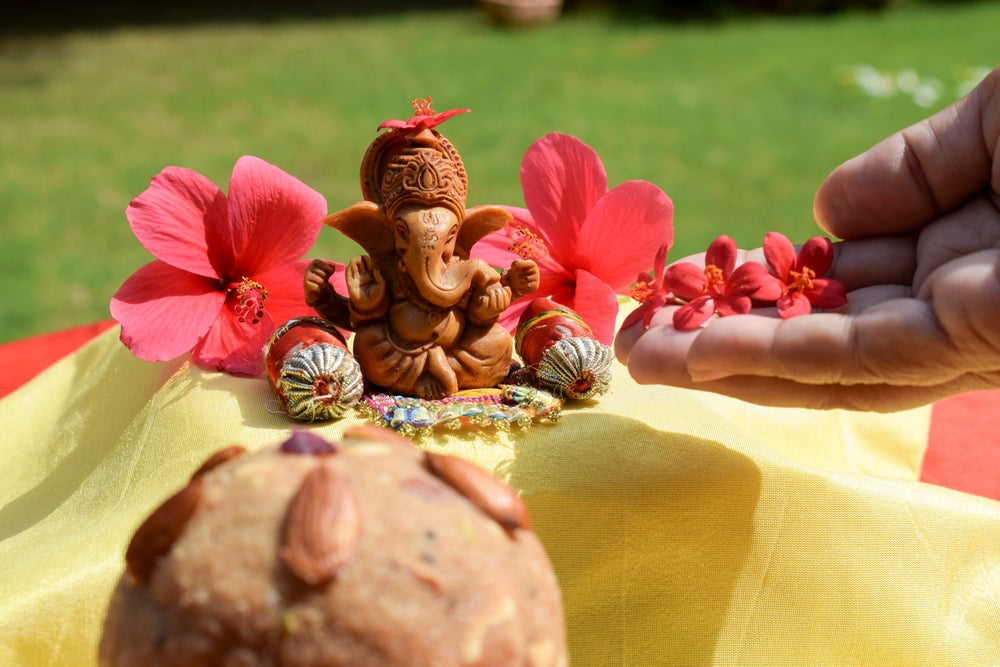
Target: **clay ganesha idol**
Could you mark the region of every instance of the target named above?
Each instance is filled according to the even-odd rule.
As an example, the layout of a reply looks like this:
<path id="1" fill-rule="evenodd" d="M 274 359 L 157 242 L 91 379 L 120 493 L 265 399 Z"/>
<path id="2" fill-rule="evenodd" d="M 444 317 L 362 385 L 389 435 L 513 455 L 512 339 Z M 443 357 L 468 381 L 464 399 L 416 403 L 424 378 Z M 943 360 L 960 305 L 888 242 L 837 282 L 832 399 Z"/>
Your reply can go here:
<path id="1" fill-rule="evenodd" d="M 390 128 L 371 143 L 361 163 L 361 186 L 365 200 L 328 216 L 324 221 L 362 246 L 368 254 L 353 258 L 345 269 L 348 297 L 337 294 L 328 281 L 335 267 L 318 259 L 312 262 L 305 276 L 306 302 L 336 326 L 356 332 L 352 349 L 366 380 L 391 392 L 431 399 L 443 398 L 460 390 L 495 386 L 507 375 L 512 361 L 513 337 L 496 321 L 512 300 L 537 290 L 540 275 L 534 261 L 519 260 L 500 273 L 482 260 L 470 257 L 470 248 L 482 237 L 509 224 L 512 215 L 500 206 L 465 207 L 468 181 L 463 162 L 452 144 L 433 127 L 464 109 L 435 114 L 426 106 L 416 103 L 417 114 L 408 121 L 386 121 L 379 129 Z"/>

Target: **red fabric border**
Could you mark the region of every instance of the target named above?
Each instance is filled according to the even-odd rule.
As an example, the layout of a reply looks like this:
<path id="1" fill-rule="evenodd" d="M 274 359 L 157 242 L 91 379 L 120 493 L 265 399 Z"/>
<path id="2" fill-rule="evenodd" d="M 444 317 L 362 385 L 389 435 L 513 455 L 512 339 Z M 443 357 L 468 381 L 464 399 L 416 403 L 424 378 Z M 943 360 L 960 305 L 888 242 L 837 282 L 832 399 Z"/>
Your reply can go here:
<path id="1" fill-rule="evenodd" d="M 93 323 L 0 344 L 0 398 L 10 393 L 52 364 L 74 351 L 94 337 L 117 324 L 113 319 Z"/>
<path id="2" fill-rule="evenodd" d="M 921 471 L 922 481 L 978 495 L 1000 500 L 1000 389 L 966 394 L 939 401 L 932 408 L 927 449 Z M 112 319 L 0 344 L 0 398 L 8 394 L 64 356 L 70 354 L 91 339 L 115 325 Z"/>
<path id="3" fill-rule="evenodd" d="M 927 482 L 982 496 L 1000 500 L 1000 389 L 963 394 L 940 401 L 933 406 L 926 453 L 921 470 L 921 480 Z"/>

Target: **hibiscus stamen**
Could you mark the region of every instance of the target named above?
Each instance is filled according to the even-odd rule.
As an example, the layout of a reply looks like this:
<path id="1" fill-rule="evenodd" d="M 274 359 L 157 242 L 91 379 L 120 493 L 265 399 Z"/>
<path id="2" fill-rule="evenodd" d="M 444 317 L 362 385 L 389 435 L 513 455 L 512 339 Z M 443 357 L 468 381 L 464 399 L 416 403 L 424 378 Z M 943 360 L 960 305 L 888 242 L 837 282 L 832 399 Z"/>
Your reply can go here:
<path id="1" fill-rule="evenodd" d="M 239 284 L 233 283 L 228 286 L 227 292 L 235 292 L 237 302 L 234 306 L 234 311 L 241 323 L 258 324 L 264 315 L 264 306 L 268 296 L 268 291 L 262 284 L 244 276 Z"/>
<path id="2" fill-rule="evenodd" d="M 704 272 L 706 278 L 705 291 L 710 291 L 716 293 L 721 293 L 724 291 L 725 279 L 722 269 L 714 265 L 710 264 L 705 267 Z"/>
<path id="3" fill-rule="evenodd" d="M 436 115 L 432 108 L 433 103 L 430 94 L 424 99 L 417 98 L 413 100 L 412 105 L 416 115 L 427 115 L 431 116 Z"/>
<path id="4" fill-rule="evenodd" d="M 787 285 L 789 291 L 803 292 L 814 288 L 812 279 L 816 277 L 816 273 L 808 267 L 804 267 L 800 273 L 793 270 L 788 272 L 793 279 L 791 283 Z"/>
<path id="5" fill-rule="evenodd" d="M 656 291 L 653 283 L 649 281 L 638 281 L 630 288 L 630 297 L 634 300 L 640 303 L 647 303 L 654 295 Z"/>
<path id="6" fill-rule="evenodd" d="M 542 238 L 524 226 L 519 226 L 513 229 L 513 238 L 507 249 L 524 259 L 534 260 L 548 255 L 548 251 Z"/>

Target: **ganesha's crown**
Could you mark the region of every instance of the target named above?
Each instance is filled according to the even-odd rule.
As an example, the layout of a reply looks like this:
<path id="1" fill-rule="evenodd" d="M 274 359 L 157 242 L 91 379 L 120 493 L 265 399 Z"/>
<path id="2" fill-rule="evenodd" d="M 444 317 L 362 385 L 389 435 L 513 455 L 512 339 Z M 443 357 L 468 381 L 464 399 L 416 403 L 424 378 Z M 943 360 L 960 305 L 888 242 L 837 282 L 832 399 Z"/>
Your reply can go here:
<path id="1" fill-rule="evenodd" d="M 441 134 L 424 123 L 411 125 L 400 122 L 401 127 L 393 127 L 376 138 L 369 147 L 361 164 L 361 185 L 364 198 L 382 205 L 390 218 L 394 218 L 400 206 L 408 202 L 426 206 L 444 205 L 452 209 L 461 221 L 464 217 L 468 184 L 467 175 L 462 160 L 454 146 Z"/>

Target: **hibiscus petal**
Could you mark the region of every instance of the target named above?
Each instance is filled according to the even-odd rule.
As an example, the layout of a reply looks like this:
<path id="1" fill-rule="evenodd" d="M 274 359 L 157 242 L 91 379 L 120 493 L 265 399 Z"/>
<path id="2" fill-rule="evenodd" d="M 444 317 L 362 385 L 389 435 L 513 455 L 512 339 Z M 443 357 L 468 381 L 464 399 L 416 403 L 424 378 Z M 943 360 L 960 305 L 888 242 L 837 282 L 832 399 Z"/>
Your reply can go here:
<path id="1" fill-rule="evenodd" d="M 497 322 L 512 334 L 516 333 L 521 316 L 538 293 L 532 295 L 520 298 L 515 300 L 504 310 Z"/>
<path id="2" fill-rule="evenodd" d="M 721 270 L 724 277 L 728 278 L 731 274 L 735 266 L 737 255 L 737 247 L 735 241 L 730 237 L 726 235 L 721 235 L 714 240 L 707 249 L 705 259 L 706 266 L 713 265 Z"/>
<path id="3" fill-rule="evenodd" d="M 502 269 L 509 268 L 513 261 L 521 259 L 532 259 L 538 265 L 540 285 L 534 296 L 540 294 L 551 294 L 548 290 L 555 289 L 559 286 L 572 283 L 574 278 L 572 273 L 556 261 L 547 252 L 544 245 L 540 245 L 531 252 L 532 248 L 526 247 L 519 252 L 514 251 L 515 245 L 524 243 L 524 239 L 515 238 L 516 230 L 509 224 L 507 227 L 490 234 L 474 245 L 471 252 L 472 257 L 482 259 L 495 268 Z"/>
<path id="4" fill-rule="evenodd" d="M 419 122 L 418 125 L 429 128 L 434 128 L 447 120 L 457 115 L 470 112 L 470 109 L 462 108 L 458 108 L 440 112 L 433 114 L 428 118 Z"/>
<path id="5" fill-rule="evenodd" d="M 780 298 L 787 290 L 786 286 L 777 278 L 769 274 L 761 285 L 756 290 L 749 294 L 752 299 L 762 302 L 773 302 Z"/>
<path id="6" fill-rule="evenodd" d="M 722 300 L 716 301 L 716 311 L 720 317 L 749 313 L 752 306 L 752 301 L 748 296 L 739 295 L 735 296 L 729 296 Z"/>
<path id="7" fill-rule="evenodd" d="M 326 214 L 326 202 L 323 196 L 280 169 L 256 157 L 244 155 L 234 166 L 229 191 L 229 221 L 231 226 L 235 263 L 227 277 L 237 279 L 245 275 L 250 276 L 278 265 L 298 260 L 311 248 L 323 225 L 322 221 Z"/>
<path id="8" fill-rule="evenodd" d="M 501 315 L 499 323 L 510 331 L 515 332 L 521 315 L 530 303 L 539 296 L 547 296 L 557 303 L 572 309 L 574 296 L 576 287 L 574 278 L 559 267 L 559 272 L 555 273 L 541 266 L 539 288 L 531 294 L 515 299 Z"/>
<path id="9" fill-rule="evenodd" d="M 656 275 L 645 272 L 639 272 L 635 281 L 636 285 L 642 285 L 648 289 L 652 290 L 660 287 L 662 283 L 662 275 L 660 275 L 658 280 Z M 661 271 L 666 267 L 661 267 Z M 655 272 L 655 264 L 654 266 L 654 274 Z"/>
<path id="10" fill-rule="evenodd" d="M 715 303 L 713 299 L 706 295 L 691 301 L 675 311 L 673 315 L 673 324 L 675 329 L 679 331 L 690 331 L 698 328 L 712 317 L 715 312 Z"/>
<path id="11" fill-rule="evenodd" d="M 787 283 L 789 274 L 795 263 L 796 257 L 794 246 L 788 238 L 782 234 L 775 232 L 768 232 L 765 236 L 763 243 L 763 252 L 767 263 L 778 278 Z"/>
<path id="12" fill-rule="evenodd" d="M 388 129 L 386 128 L 399 129 L 406 129 L 412 127 L 408 122 L 403 120 L 397 119 L 391 119 L 385 121 L 378 126 L 376 130 Z"/>
<path id="13" fill-rule="evenodd" d="M 784 284 L 777 278 L 770 273 L 764 265 L 757 262 L 748 261 L 736 268 L 731 275 L 726 285 L 726 293 L 730 295 L 743 295 L 766 301 L 772 301 L 781 297 L 785 290 Z"/>
<path id="14" fill-rule="evenodd" d="M 139 243 L 157 258 L 179 269 L 207 277 L 219 277 L 232 260 L 231 245 L 217 235 L 228 226 L 226 198 L 220 189 L 204 176 L 192 170 L 178 167 L 168 167 L 151 180 L 150 186 L 130 203 L 126 210 L 126 217 Z"/>
<path id="15" fill-rule="evenodd" d="M 336 272 L 330 277 L 328 282 L 332 285 L 337 293 L 343 296 L 348 296 L 348 290 L 346 282 L 346 268 L 344 264 L 333 261 L 328 261 L 328 263 L 333 265 L 336 269 Z"/>
<path id="16" fill-rule="evenodd" d="M 475 258 L 482 259 L 492 266 L 498 268 L 509 267 L 513 261 L 522 258 L 511 249 L 513 241 L 510 226 L 504 228 L 488 235 L 480 240 L 471 248 L 470 255 Z"/>
<path id="17" fill-rule="evenodd" d="M 843 284 L 838 281 L 830 279 L 813 279 L 813 289 L 806 290 L 804 294 L 811 304 L 818 308 L 837 308 L 846 304 L 848 301 L 846 290 Z"/>
<path id="18" fill-rule="evenodd" d="M 509 225 L 517 225 L 519 224 L 526 225 L 530 228 L 535 228 L 535 223 L 530 211 L 526 208 L 503 205 L 503 208 L 512 214 L 513 220 Z"/>
<path id="19" fill-rule="evenodd" d="M 138 358 L 153 362 L 173 359 L 191 350 L 220 314 L 226 294 L 220 290 L 218 281 L 178 269 L 160 260 L 156 260 L 144 266 L 130 276 L 112 298 L 110 305 L 111 315 L 122 325 L 121 340 Z"/>
<path id="20" fill-rule="evenodd" d="M 233 374 L 248 375 L 259 375 L 263 370 L 263 349 L 277 325 L 269 313 L 265 310 L 264 316 L 257 325 L 240 321 L 233 311 L 231 305 L 227 303 L 207 333 L 192 351 L 193 360 L 200 366 Z"/>
<path id="21" fill-rule="evenodd" d="M 789 292 L 784 296 L 778 300 L 776 305 L 778 313 L 781 318 L 786 319 L 797 316 L 811 314 L 812 308 L 809 299 L 803 294 L 799 292 Z"/>
<path id="22" fill-rule="evenodd" d="M 666 300 L 663 294 L 656 294 L 647 302 L 641 305 L 630 313 L 625 319 L 622 325 L 621 329 L 625 329 L 630 327 L 641 320 L 643 325 L 644 330 L 649 328 L 654 315 L 666 305 Z"/>
<path id="23" fill-rule="evenodd" d="M 665 266 L 666 268 L 666 260 L 670 247 L 670 243 L 664 243 L 658 250 L 654 258 L 653 268 L 653 272 L 652 276 L 658 287 L 663 285 Z"/>
<path id="24" fill-rule="evenodd" d="M 536 141 L 527 151 L 521 166 L 521 182 L 526 204 L 539 231 L 553 253 L 559 256 L 576 245 L 578 231 L 592 208 L 607 191 L 607 176 L 602 163 L 594 150 L 573 136 L 554 132 Z"/>
<path id="25" fill-rule="evenodd" d="M 576 275 L 574 295 L 571 302 L 557 301 L 568 306 L 589 325 L 597 341 L 610 346 L 614 338 L 615 329 L 619 305 L 616 294 L 607 283 L 587 271 L 577 270 Z"/>
<path id="26" fill-rule="evenodd" d="M 647 317 L 651 318 L 654 311 L 655 300 L 641 304 L 625 317 L 621 328 L 626 329 L 641 321 L 644 323 L 644 329 L 648 327 L 647 321 Z"/>
<path id="27" fill-rule="evenodd" d="M 816 236 L 809 239 L 802 247 L 799 252 L 796 263 L 796 269 L 801 271 L 803 267 L 808 267 L 819 277 L 828 271 L 832 265 L 833 259 L 833 244 L 828 238 Z"/>
<path id="28" fill-rule="evenodd" d="M 664 276 L 664 283 L 667 290 L 672 291 L 678 298 L 689 300 L 701 297 L 705 294 L 706 284 L 705 272 L 703 268 L 690 262 L 681 262 L 667 267 Z"/>
<path id="29" fill-rule="evenodd" d="M 665 246 L 668 250 L 673 242 L 673 203 L 661 189 L 646 181 L 629 181 L 614 188 L 598 200 L 579 229 L 577 240 L 570 247 L 576 250 L 570 258 L 573 266 L 585 268 L 609 284 L 616 292 L 625 293 L 635 273 L 653 265 L 658 251 Z"/>
<path id="30" fill-rule="evenodd" d="M 265 312 L 270 314 L 277 327 L 290 319 L 308 316 L 315 316 L 315 311 L 305 303 L 303 282 L 308 261 L 303 261 L 283 265 L 252 277 L 267 289 L 268 296 L 264 306 Z M 341 276 L 340 282 L 343 282 L 344 267 L 335 263 L 337 270 L 333 278 L 335 289 L 337 275 Z M 346 293 L 346 285 L 344 285 L 342 294 Z"/>

